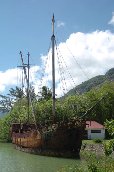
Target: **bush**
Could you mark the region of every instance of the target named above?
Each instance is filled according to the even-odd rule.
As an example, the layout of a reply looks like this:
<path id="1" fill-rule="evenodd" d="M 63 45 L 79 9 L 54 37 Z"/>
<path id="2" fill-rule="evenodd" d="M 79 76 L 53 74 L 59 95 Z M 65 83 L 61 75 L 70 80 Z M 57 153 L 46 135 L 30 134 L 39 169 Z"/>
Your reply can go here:
<path id="1" fill-rule="evenodd" d="M 94 142 L 97 143 L 102 143 L 102 140 L 100 139 L 95 139 Z"/>
<path id="2" fill-rule="evenodd" d="M 64 167 L 57 171 L 58 172 L 84 172 L 84 169 L 80 166 L 76 165 L 74 166 L 70 166 Z"/>
<path id="3" fill-rule="evenodd" d="M 87 144 L 85 143 L 83 143 L 81 149 L 84 150 L 85 149 Z"/>
<path id="4" fill-rule="evenodd" d="M 104 152 L 106 156 L 112 155 L 111 154 L 113 150 L 112 151 L 112 147 L 110 143 L 110 142 L 106 144 L 104 144 Z"/>
<path id="5" fill-rule="evenodd" d="M 109 141 L 110 149 L 111 147 L 114 152 L 114 139 L 113 139 Z"/>
<path id="6" fill-rule="evenodd" d="M 88 165 L 88 170 L 91 172 L 98 172 L 97 164 L 92 163 Z"/>

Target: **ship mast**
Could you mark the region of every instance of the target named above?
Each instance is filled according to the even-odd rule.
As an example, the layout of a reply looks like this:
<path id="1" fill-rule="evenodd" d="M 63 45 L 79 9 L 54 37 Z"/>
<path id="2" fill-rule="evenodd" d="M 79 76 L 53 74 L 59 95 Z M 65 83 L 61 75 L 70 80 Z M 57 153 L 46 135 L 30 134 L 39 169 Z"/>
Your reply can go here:
<path id="1" fill-rule="evenodd" d="M 30 97 L 29 84 L 29 71 L 30 67 L 29 60 L 30 55 L 28 52 L 27 56 L 28 54 L 28 63 L 26 64 L 24 63 L 22 55 L 22 52 L 20 51 L 21 58 L 22 64 L 22 66 L 18 66 L 18 67 L 22 67 L 24 72 L 25 78 L 27 85 L 27 101 L 28 107 L 27 111 L 28 115 L 28 123 L 29 121 L 29 115 L 30 117 L 29 113 L 30 114 L 29 110 L 30 102 Z M 27 77 L 26 69 L 26 67 L 28 71 L 28 75 Z"/>
<path id="2" fill-rule="evenodd" d="M 55 51 L 54 53 L 55 42 L 54 27 L 55 20 L 54 19 L 54 15 L 53 13 L 52 22 L 52 35 L 51 39 L 52 43 L 52 108 L 53 122 L 55 122 Z"/>
<path id="3" fill-rule="evenodd" d="M 30 114 L 29 110 L 30 104 L 30 96 L 29 83 L 29 71 L 30 67 L 29 60 L 30 55 L 28 51 L 28 55 L 27 53 L 28 57 L 28 64 L 27 65 L 28 73 L 27 86 L 27 94 L 28 108 L 28 121 L 29 123 L 29 118 Z"/>

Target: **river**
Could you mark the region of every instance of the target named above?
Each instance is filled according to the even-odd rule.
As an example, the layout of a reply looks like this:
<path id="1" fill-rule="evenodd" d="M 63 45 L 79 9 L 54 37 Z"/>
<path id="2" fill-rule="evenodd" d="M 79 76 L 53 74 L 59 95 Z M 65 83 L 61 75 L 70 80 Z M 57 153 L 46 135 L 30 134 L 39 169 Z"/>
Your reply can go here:
<path id="1" fill-rule="evenodd" d="M 61 169 L 61 168 L 65 166 L 74 165 L 81 162 L 78 160 L 68 159 L 60 158 L 50 157 L 35 155 L 26 153 L 16 150 L 12 144 L 6 143 L 0 143 L 0 172 L 56 172 Z"/>

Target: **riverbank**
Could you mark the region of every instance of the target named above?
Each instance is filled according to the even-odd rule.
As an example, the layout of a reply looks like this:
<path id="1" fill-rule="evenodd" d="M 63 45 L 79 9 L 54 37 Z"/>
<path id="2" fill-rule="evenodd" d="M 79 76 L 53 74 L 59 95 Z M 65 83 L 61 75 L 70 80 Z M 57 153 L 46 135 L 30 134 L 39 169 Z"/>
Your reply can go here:
<path id="1" fill-rule="evenodd" d="M 66 158 L 76 159 L 80 159 L 79 152 L 78 155 L 74 152 L 68 151 L 60 151 L 46 150 L 40 149 L 34 148 L 36 149 L 30 148 L 25 148 L 15 145 L 15 149 L 19 150 L 20 151 L 32 154 L 46 156 L 51 157 Z"/>

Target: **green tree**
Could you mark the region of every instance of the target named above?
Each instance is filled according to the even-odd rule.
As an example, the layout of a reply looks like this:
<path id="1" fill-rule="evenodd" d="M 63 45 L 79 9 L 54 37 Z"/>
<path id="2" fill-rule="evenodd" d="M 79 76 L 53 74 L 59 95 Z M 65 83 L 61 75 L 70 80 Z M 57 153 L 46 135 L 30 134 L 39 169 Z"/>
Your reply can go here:
<path id="1" fill-rule="evenodd" d="M 11 118 L 9 114 L 8 115 L 4 117 L 1 119 L 0 120 L 0 140 L 6 141 L 9 142 L 11 141 L 11 129 L 10 131 L 11 123 Z"/>
<path id="2" fill-rule="evenodd" d="M 29 92 L 31 100 L 31 101 L 36 100 L 36 96 L 34 87 L 30 85 Z"/>
<path id="3" fill-rule="evenodd" d="M 52 95 L 51 89 L 47 88 L 49 87 L 44 86 L 42 87 L 41 96 L 42 98 L 40 100 L 44 99 L 47 100 L 51 99 Z"/>
<path id="4" fill-rule="evenodd" d="M 17 99 L 21 99 L 24 95 L 24 93 L 22 89 L 16 86 L 15 90 L 14 88 L 10 88 L 8 96 L 9 94 L 9 96 L 14 98 Z"/>
<path id="5" fill-rule="evenodd" d="M 8 96 L 0 95 L 0 111 L 4 113 L 5 112 L 6 112 L 10 111 L 13 105 L 12 99 Z"/>
<path id="6" fill-rule="evenodd" d="M 20 88 L 17 87 L 15 88 L 16 89 L 12 88 L 9 90 L 9 94 L 6 95 L 8 96 L 0 95 L 0 111 L 5 112 L 9 112 L 13 106 L 16 101 L 20 99 L 24 96 L 23 90 Z"/>

